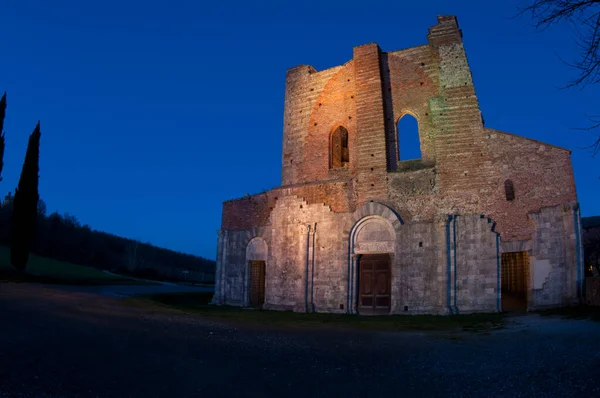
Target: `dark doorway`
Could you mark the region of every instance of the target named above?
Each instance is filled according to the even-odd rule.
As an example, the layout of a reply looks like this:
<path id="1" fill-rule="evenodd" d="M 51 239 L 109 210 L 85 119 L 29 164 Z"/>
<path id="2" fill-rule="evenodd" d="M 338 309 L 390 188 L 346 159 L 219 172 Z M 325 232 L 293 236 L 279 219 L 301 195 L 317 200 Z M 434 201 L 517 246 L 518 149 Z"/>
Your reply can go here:
<path id="1" fill-rule="evenodd" d="M 502 253 L 501 262 L 501 303 L 503 311 L 527 311 L 527 299 L 529 272 L 529 259 L 526 250 L 519 252 Z"/>
<path id="2" fill-rule="evenodd" d="M 265 261 L 249 261 L 250 273 L 250 298 L 249 296 L 250 305 L 254 307 L 260 307 L 264 304 L 265 298 Z"/>
<path id="3" fill-rule="evenodd" d="M 359 286 L 358 311 L 360 314 L 369 315 L 388 314 L 391 306 L 391 262 L 389 254 L 369 254 L 360 256 L 359 263 Z"/>

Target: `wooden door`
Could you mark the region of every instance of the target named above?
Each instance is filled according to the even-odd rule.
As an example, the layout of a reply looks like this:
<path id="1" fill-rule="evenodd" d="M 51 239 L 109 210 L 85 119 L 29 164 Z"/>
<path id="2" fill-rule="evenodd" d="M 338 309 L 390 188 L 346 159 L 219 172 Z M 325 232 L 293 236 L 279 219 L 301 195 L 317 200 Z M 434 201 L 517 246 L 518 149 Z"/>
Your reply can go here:
<path id="1" fill-rule="evenodd" d="M 250 275 L 250 298 L 249 296 L 250 305 L 254 307 L 260 307 L 264 304 L 265 294 L 265 261 L 249 261 Z"/>
<path id="2" fill-rule="evenodd" d="M 359 261 L 359 300 L 358 307 L 360 313 L 365 314 L 382 314 L 389 313 L 391 305 L 391 266 L 390 256 L 385 254 L 362 255 Z"/>

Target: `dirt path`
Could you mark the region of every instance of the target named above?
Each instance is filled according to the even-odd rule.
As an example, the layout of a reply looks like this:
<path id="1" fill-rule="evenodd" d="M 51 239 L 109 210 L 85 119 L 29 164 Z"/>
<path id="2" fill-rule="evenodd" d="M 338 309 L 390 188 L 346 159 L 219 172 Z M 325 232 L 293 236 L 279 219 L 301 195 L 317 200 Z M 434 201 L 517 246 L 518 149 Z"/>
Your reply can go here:
<path id="1" fill-rule="evenodd" d="M 505 329 L 486 336 L 464 333 L 451 339 L 439 333 L 399 333 L 329 329 L 323 328 L 278 330 L 234 327 L 180 314 L 124 305 L 120 298 L 25 284 L 5 284 L 0 287 L 0 397 L 351 397 L 460 397 L 516 397 L 520 396 L 561 397 L 600 396 L 598 373 L 600 366 L 599 324 L 585 321 L 571 321 L 535 316 L 518 317 Z"/>

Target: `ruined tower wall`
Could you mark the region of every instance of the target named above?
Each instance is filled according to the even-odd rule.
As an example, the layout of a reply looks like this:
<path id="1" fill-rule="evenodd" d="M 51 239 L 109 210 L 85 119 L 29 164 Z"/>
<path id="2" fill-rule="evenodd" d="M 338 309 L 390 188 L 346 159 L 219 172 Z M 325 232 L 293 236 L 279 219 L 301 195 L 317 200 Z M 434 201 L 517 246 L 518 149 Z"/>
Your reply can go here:
<path id="1" fill-rule="evenodd" d="M 428 39 L 438 65 L 440 96 L 430 102 L 432 122 L 436 131 L 435 137 L 437 182 L 440 192 L 445 198 L 445 203 L 440 204 L 440 210 L 452 214 L 448 209 L 454 209 L 454 212 L 481 212 L 480 204 L 482 196 L 489 187 L 489 181 L 497 179 L 498 171 L 492 166 L 490 153 L 487 147 L 481 114 L 473 83 L 471 74 L 462 40 L 462 34 L 454 17 L 438 17 L 438 24 L 429 29 Z"/>
<path id="2" fill-rule="evenodd" d="M 324 87 L 342 67 L 337 67 L 318 72 L 312 67 L 307 65 L 302 65 L 288 70 L 286 77 L 286 89 L 284 111 L 283 146 L 282 157 L 282 186 L 290 185 L 315 180 L 314 178 L 306 179 L 305 167 L 311 167 L 304 163 L 305 150 L 304 146 L 309 138 L 308 125 L 315 105 Z"/>

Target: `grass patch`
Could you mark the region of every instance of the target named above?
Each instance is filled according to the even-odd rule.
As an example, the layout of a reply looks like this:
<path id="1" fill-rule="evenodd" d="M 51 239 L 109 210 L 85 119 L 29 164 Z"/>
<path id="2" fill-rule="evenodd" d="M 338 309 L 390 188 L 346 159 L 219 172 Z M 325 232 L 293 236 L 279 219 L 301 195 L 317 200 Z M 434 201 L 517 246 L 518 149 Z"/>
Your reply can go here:
<path id="1" fill-rule="evenodd" d="M 50 259 L 38 256 L 34 254 L 30 254 L 27 266 L 25 273 L 18 273 L 10 263 L 10 250 L 8 247 L 0 246 L 0 282 L 31 282 L 55 284 L 88 285 L 129 284 L 147 284 L 144 282 L 132 278 L 115 275 L 111 275 L 92 267 L 78 265 L 67 262 Z"/>
<path id="2" fill-rule="evenodd" d="M 371 329 L 393 331 L 467 331 L 477 333 L 484 333 L 496 329 L 502 328 L 504 324 L 504 316 L 500 314 L 477 314 L 446 316 L 426 315 L 404 315 L 364 316 L 345 314 L 299 313 L 288 311 L 274 311 L 255 309 L 246 309 L 238 307 L 209 305 L 213 293 L 178 293 L 174 294 L 159 294 L 147 296 L 143 298 L 167 307 L 181 310 L 185 312 L 229 321 L 278 326 L 321 326 L 348 327 L 356 329 Z"/>
<path id="3" fill-rule="evenodd" d="M 600 307 L 596 306 L 580 305 L 575 306 L 561 307 L 542 310 L 536 311 L 539 315 L 544 316 L 559 316 L 565 319 L 590 320 L 600 322 Z"/>

